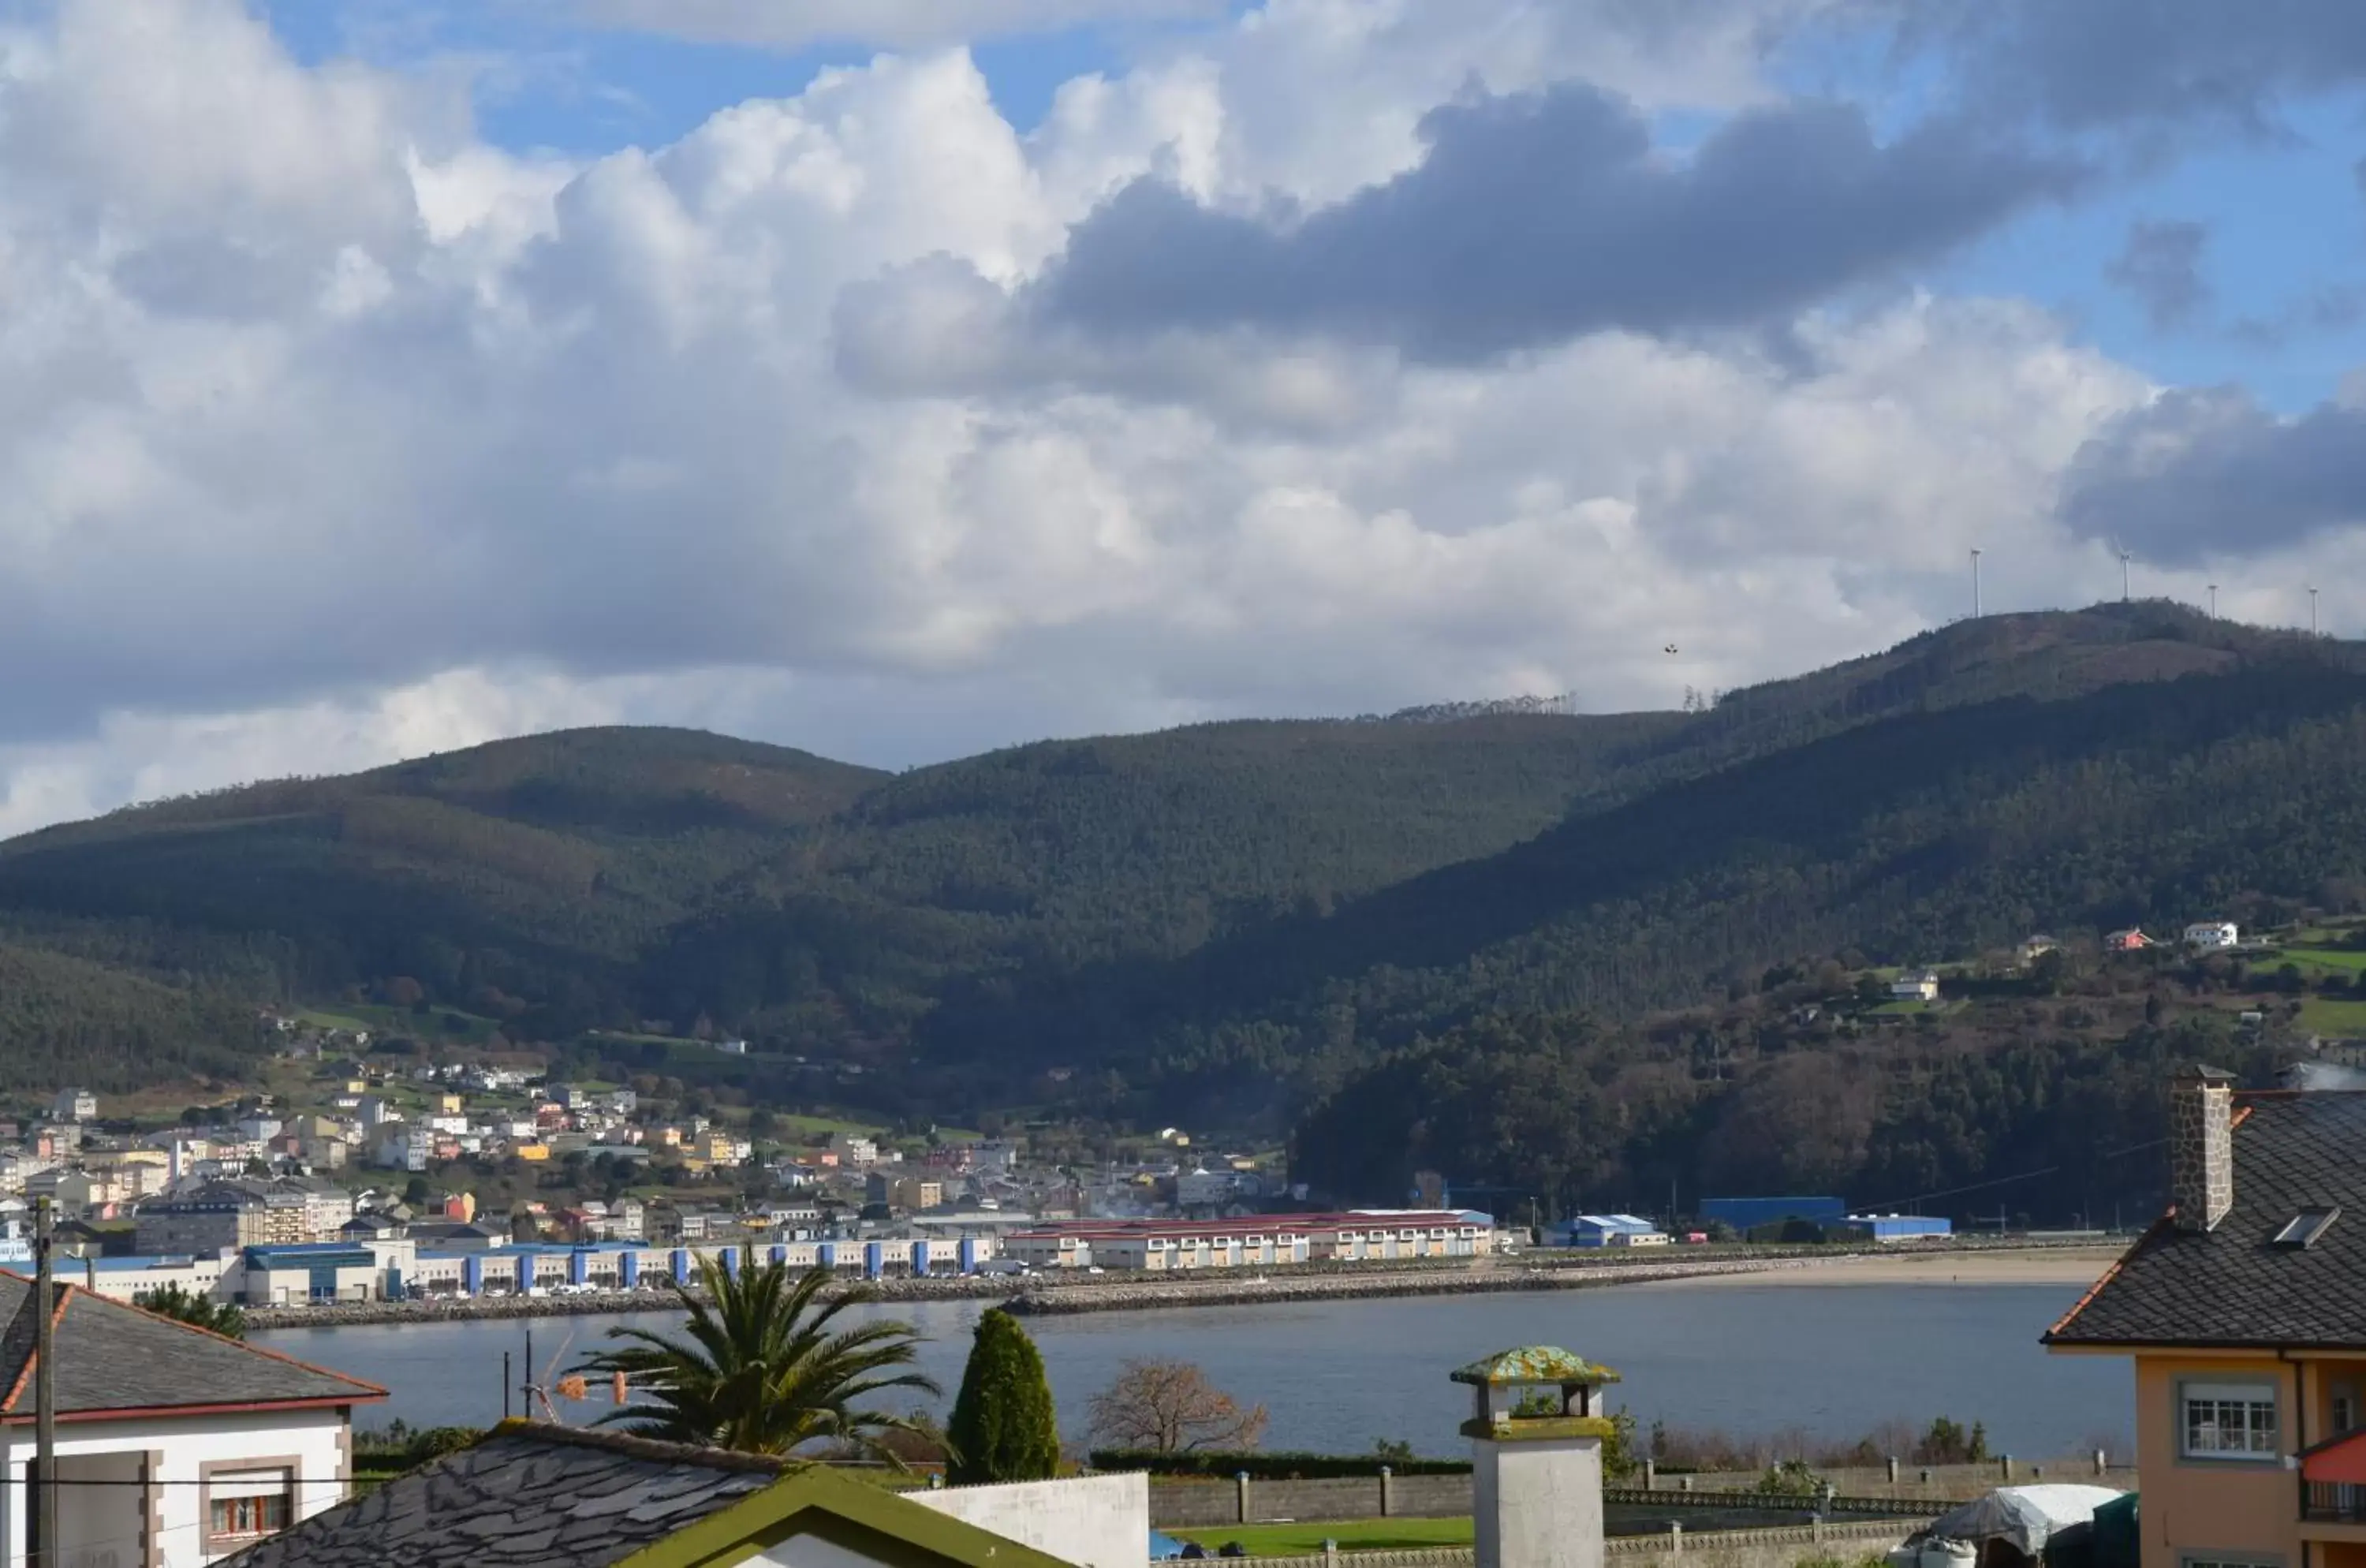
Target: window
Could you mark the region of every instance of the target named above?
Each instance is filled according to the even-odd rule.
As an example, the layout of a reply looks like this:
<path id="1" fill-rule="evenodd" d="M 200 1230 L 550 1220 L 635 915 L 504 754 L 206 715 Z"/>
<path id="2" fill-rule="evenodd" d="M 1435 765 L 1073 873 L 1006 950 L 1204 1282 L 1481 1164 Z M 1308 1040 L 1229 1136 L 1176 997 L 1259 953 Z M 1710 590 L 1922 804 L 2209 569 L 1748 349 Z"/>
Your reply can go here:
<path id="1" fill-rule="evenodd" d="M 2277 1401 L 2273 1385 L 2188 1383 L 2181 1388 L 2182 1432 L 2181 1454 L 2189 1458 L 2273 1461 L 2279 1458 Z"/>
<path id="2" fill-rule="evenodd" d="M 258 1536 L 275 1533 L 288 1527 L 289 1519 L 288 1498 L 283 1494 L 276 1495 L 226 1498 L 214 1498 L 211 1506 L 211 1528 L 215 1536 Z"/>
<path id="3" fill-rule="evenodd" d="M 2280 1247 L 2306 1248 L 2314 1245 L 2329 1228 L 2339 1213 L 2338 1207 L 2314 1207 L 2302 1210 L 2273 1235 L 2271 1244 Z"/>
<path id="4" fill-rule="evenodd" d="M 208 1534 L 215 1541 L 240 1541 L 261 1538 L 287 1529 L 293 1521 L 293 1468 L 256 1469 L 214 1471 L 204 1477 Z"/>

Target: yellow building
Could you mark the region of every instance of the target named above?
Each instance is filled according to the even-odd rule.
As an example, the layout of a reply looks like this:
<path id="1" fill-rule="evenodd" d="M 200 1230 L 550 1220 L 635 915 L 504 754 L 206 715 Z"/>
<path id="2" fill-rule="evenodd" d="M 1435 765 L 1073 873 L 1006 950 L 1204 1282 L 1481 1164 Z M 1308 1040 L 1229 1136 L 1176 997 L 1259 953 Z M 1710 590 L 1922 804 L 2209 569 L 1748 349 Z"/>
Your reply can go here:
<path id="1" fill-rule="evenodd" d="M 529 1162 L 546 1162 L 550 1158 L 551 1149 L 546 1143 L 527 1143 L 515 1145 L 512 1151 L 519 1159 Z"/>
<path id="2" fill-rule="evenodd" d="M 2171 1208 L 2045 1337 L 2055 1353 L 2126 1355 L 2134 1359 L 2144 1568 L 2366 1568 L 2366 1093 L 2235 1094 L 2229 1075 L 2203 1066 L 2180 1073 L 2171 1085 Z"/>

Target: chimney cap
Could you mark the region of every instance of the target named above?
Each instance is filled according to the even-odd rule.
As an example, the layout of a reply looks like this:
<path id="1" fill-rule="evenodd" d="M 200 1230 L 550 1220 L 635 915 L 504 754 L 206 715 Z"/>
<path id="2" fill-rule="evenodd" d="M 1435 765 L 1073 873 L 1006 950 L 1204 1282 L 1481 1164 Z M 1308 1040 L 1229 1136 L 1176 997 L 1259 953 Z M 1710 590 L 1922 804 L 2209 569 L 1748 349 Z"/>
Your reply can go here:
<path id="1" fill-rule="evenodd" d="M 1450 1372 L 1450 1381 L 1484 1387 L 1533 1384 L 1598 1386 L 1622 1381 L 1617 1371 L 1556 1347 L 1536 1346 L 1501 1351 Z"/>
<path id="2" fill-rule="evenodd" d="M 2175 1074 L 2173 1081 L 2185 1082 L 2198 1082 L 2207 1085 L 2231 1085 L 2235 1080 L 2235 1075 L 2225 1069 L 2201 1063 L 2196 1063 L 2181 1068 Z"/>

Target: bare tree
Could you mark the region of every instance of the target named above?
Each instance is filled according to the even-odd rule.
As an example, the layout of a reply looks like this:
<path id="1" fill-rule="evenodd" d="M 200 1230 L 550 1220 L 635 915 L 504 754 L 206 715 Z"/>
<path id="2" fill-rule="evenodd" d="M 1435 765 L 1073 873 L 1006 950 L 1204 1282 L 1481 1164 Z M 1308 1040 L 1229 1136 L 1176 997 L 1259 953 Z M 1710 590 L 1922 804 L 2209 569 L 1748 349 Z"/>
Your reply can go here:
<path id="1" fill-rule="evenodd" d="M 1200 1367 L 1187 1361 L 1127 1359 L 1115 1382 L 1089 1401 L 1088 1422 L 1095 1443 L 1109 1448 L 1170 1453 L 1255 1448 L 1268 1423 L 1268 1411 L 1262 1404 L 1244 1410 L 1232 1396 L 1211 1385 Z"/>

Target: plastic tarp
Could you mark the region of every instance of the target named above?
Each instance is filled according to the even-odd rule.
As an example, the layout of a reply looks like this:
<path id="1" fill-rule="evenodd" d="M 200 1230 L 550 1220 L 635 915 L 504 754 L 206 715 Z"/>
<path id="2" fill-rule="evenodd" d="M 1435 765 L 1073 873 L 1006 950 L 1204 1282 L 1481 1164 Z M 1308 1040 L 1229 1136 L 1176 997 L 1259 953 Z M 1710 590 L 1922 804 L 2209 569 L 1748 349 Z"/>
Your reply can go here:
<path id="1" fill-rule="evenodd" d="M 2043 1552 L 2056 1533 L 2072 1525 L 2090 1523 L 2096 1509 L 2124 1495 L 2116 1489 L 2071 1483 L 2049 1483 L 2000 1488 L 1939 1517 L 1921 1533 L 1927 1537 L 1977 1542 L 2000 1539 L 2031 1557 Z"/>

